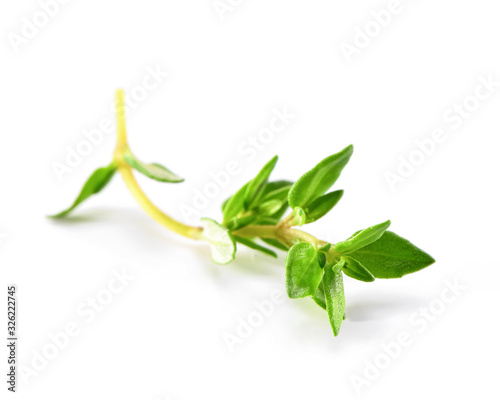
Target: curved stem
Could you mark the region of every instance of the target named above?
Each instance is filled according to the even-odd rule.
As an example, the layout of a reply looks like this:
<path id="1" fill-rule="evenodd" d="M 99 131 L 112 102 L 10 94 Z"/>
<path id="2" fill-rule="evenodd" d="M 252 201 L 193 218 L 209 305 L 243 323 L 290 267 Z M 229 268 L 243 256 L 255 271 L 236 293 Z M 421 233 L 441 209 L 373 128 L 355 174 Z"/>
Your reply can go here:
<path id="1" fill-rule="evenodd" d="M 203 229 L 199 227 L 190 226 L 182 223 L 172 218 L 164 213 L 150 201 L 139 185 L 134 176 L 131 167 L 123 160 L 123 155 L 128 148 L 126 132 L 125 111 L 125 102 L 123 89 L 116 90 L 115 98 L 116 106 L 117 130 L 117 142 L 114 159 L 118 166 L 118 169 L 127 187 L 142 208 L 155 220 L 167 228 L 183 236 L 193 239 L 199 239 Z"/>
<path id="2" fill-rule="evenodd" d="M 202 231 L 201 227 L 190 226 L 182 223 L 170 217 L 164 213 L 157 207 L 153 204 L 139 186 L 129 166 L 122 163 L 118 168 L 127 187 L 139 204 L 152 218 L 167 228 L 185 237 L 192 239 L 199 239 Z"/>

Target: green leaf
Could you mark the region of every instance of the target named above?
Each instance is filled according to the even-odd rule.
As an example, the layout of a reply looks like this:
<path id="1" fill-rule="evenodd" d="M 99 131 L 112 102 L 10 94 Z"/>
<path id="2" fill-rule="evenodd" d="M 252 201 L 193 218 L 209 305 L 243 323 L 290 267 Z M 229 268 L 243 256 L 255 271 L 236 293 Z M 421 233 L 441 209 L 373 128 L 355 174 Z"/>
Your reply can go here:
<path id="1" fill-rule="evenodd" d="M 289 251 L 285 263 L 286 270 L 285 273 L 287 291 L 289 298 L 300 298 L 313 295 L 321 282 L 323 271 L 318 262 L 317 252 L 311 244 L 303 242 L 293 246 Z"/>
<path id="2" fill-rule="evenodd" d="M 233 231 L 244 227 L 250 224 L 255 221 L 257 217 L 254 215 L 248 215 L 243 217 L 237 218 L 235 218 L 229 222 L 226 226 L 229 230 Z"/>
<path id="3" fill-rule="evenodd" d="M 331 248 L 332 244 L 330 243 L 326 243 L 326 244 L 319 248 L 318 250 L 322 252 L 328 252 Z"/>
<path id="4" fill-rule="evenodd" d="M 206 218 L 200 218 L 204 229 L 203 228 L 202 238 L 209 243 L 211 249 L 213 261 L 218 264 L 226 264 L 234 260 L 236 249 L 236 243 L 232 235 L 229 230 L 212 219 Z"/>
<path id="5" fill-rule="evenodd" d="M 277 199 L 273 199 L 263 202 L 258 208 L 258 214 L 262 216 L 270 216 L 278 212 L 282 208 L 283 204 L 283 202 Z"/>
<path id="6" fill-rule="evenodd" d="M 331 192 L 317 198 L 310 203 L 304 210 L 306 214 L 306 224 L 311 223 L 319 219 L 325 215 L 337 204 L 344 194 L 344 190 L 339 190 L 337 191 Z"/>
<path id="7" fill-rule="evenodd" d="M 293 184 L 293 182 L 285 180 L 280 180 L 276 181 L 271 181 L 266 184 L 263 189 L 262 194 L 262 195 L 267 197 L 268 194 L 275 191 L 285 188 L 286 188 L 290 189 Z"/>
<path id="8" fill-rule="evenodd" d="M 357 232 L 355 234 L 345 241 L 337 243 L 334 248 L 337 253 L 344 254 L 351 253 L 364 247 L 380 239 L 386 230 L 388 229 L 391 224 L 390 219 L 388 221 Z"/>
<path id="9" fill-rule="evenodd" d="M 277 254 L 273 251 L 267 248 L 256 243 L 251 239 L 237 236 L 234 236 L 234 238 L 237 242 L 242 244 L 252 249 L 259 251 L 272 257 L 277 258 Z"/>
<path id="10" fill-rule="evenodd" d="M 133 168 L 139 172 L 152 179 L 163 182 L 177 183 L 185 181 L 184 179 L 178 176 L 163 166 L 159 164 L 155 163 L 145 163 L 141 161 L 137 158 L 128 150 L 123 157 L 126 162 Z"/>
<path id="11" fill-rule="evenodd" d="M 288 251 L 290 249 L 282 243 L 276 239 L 266 238 L 261 238 L 262 241 L 274 247 L 284 251 Z"/>
<path id="12" fill-rule="evenodd" d="M 68 214 L 84 201 L 91 196 L 100 192 L 111 180 L 115 173 L 117 169 L 115 164 L 111 162 L 111 164 L 105 167 L 99 168 L 95 170 L 87 180 L 81 190 L 78 196 L 71 206 L 67 209 L 57 214 L 48 217 L 55 218 L 60 218 L 64 217 Z"/>
<path id="13" fill-rule="evenodd" d="M 287 194 L 292 183 L 288 181 L 280 181 L 268 182 L 261 187 L 258 194 L 255 195 L 251 205 L 248 207 L 244 206 L 247 199 L 247 188 L 253 180 L 246 184 L 231 197 L 225 200 L 222 206 L 222 211 L 224 216 L 223 225 L 230 227 L 230 221 L 238 216 L 238 215 L 247 211 L 257 211 L 257 208 L 260 204 L 269 200 L 282 200 L 283 205 L 279 210 L 274 213 L 271 224 L 276 224 L 285 212 L 288 206 L 287 203 Z M 268 217 L 261 215 L 256 223 L 263 224 L 262 219 Z"/>
<path id="14" fill-rule="evenodd" d="M 295 183 L 290 190 L 288 197 L 289 204 L 291 208 L 300 207 L 304 208 L 317 198 L 325 193 L 336 181 L 340 175 L 343 169 L 348 162 L 353 152 L 352 144 L 340 152 L 324 159 L 312 169 L 299 178 Z"/>
<path id="15" fill-rule="evenodd" d="M 262 186 L 258 193 L 255 195 L 249 208 L 252 209 L 259 205 L 261 203 L 268 200 L 273 199 L 280 199 L 287 200 L 288 193 L 293 183 L 293 182 L 283 180 L 268 182 Z"/>
<path id="16" fill-rule="evenodd" d="M 369 245 L 349 254 L 349 256 L 355 259 L 360 263 L 376 278 L 383 278 L 387 279 L 394 278 L 399 278 L 407 274 L 418 271 L 436 262 L 431 256 L 415 246 L 407 240 L 387 230 L 380 239 Z"/>
<path id="17" fill-rule="evenodd" d="M 335 336 L 339 334 L 340 327 L 344 318 L 345 301 L 342 270 L 345 262 L 342 258 L 333 268 L 331 265 L 325 267 L 325 272 L 323 281 L 326 304 L 326 308 L 332 329 Z"/>
<path id="18" fill-rule="evenodd" d="M 306 215 L 303 209 L 299 207 L 295 207 L 292 212 L 291 218 L 289 222 L 290 227 L 291 226 L 303 226 L 306 220 Z"/>
<path id="19" fill-rule="evenodd" d="M 260 202 L 264 203 L 270 200 L 278 200 L 282 203 L 287 202 L 288 200 L 288 193 L 291 187 L 291 183 L 290 185 L 286 185 L 271 191 L 264 191 L 263 196 Z M 274 183 L 272 182 L 271 182 L 265 187 L 268 188 L 271 183 Z"/>
<path id="20" fill-rule="evenodd" d="M 280 222 L 279 219 L 280 218 L 275 218 L 274 216 L 272 217 L 259 217 L 254 223 L 254 225 L 276 225 Z"/>
<path id="21" fill-rule="evenodd" d="M 342 270 L 342 269 L 345 265 L 345 259 L 343 256 L 339 261 L 334 264 L 332 262 L 333 270 L 334 272 L 338 272 Z"/>
<path id="22" fill-rule="evenodd" d="M 348 276 L 355 279 L 366 282 L 371 282 L 375 280 L 374 276 L 358 261 L 350 257 L 343 257 L 345 260 L 345 264 L 343 268 L 343 272 Z"/>
<path id="23" fill-rule="evenodd" d="M 236 192 L 226 203 L 224 208 L 223 225 L 227 226 L 230 222 L 232 220 L 237 217 L 239 213 L 245 210 L 244 202 L 245 202 L 246 191 L 248 186 L 248 182 Z"/>
<path id="24" fill-rule="evenodd" d="M 225 209 L 230 200 L 231 200 L 232 196 L 228 198 L 223 202 L 221 206 L 221 210 L 223 214 L 225 213 Z"/>
<path id="25" fill-rule="evenodd" d="M 327 309 L 325 295 L 323 280 L 324 282 L 324 276 L 321 282 L 312 298 L 316 304 L 325 310 Z"/>
<path id="26" fill-rule="evenodd" d="M 272 224 L 277 224 L 281 219 L 287 210 L 288 208 L 288 204 L 286 201 L 283 205 L 277 212 L 270 216 L 275 222 Z"/>
<path id="27" fill-rule="evenodd" d="M 248 184 L 245 197 L 245 206 L 248 210 L 252 202 L 252 201 L 259 193 L 266 183 L 278 160 L 278 156 L 274 156 L 260 171 L 255 178 L 251 180 Z"/>
<path id="28" fill-rule="evenodd" d="M 237 217 L 241 213 L 251 209 L 256 199 L 261 197 L 266 192 L 266 188 L 270 185 L 267 181 L 279 157 L 275 156 L 262 168 L 255 178 L 248 182 L 242 187 L 231 197 L 224 202 L 222 206 L 223 214 L 223 226 L 229 226 L 231 220 Z M 275 185 L 271 186 L 271 190 L 280 188 L 280 186 Z M 278 181 L 282 183 L 287 181 Z"/>
<path id="29" fill-rule="evenodd" d="M 319 251 L 317 252 L 318 262 L 321 268 L 325 268 L 324 267 L 326 263 L 326 256 L 324 252 Z"/>

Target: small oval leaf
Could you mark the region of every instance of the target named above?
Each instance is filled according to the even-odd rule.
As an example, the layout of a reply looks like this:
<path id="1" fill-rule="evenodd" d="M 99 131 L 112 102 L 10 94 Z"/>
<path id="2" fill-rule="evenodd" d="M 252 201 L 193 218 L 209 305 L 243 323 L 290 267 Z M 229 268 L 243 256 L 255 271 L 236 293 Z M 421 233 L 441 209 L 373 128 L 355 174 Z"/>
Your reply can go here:
<path id="1" fill-rule="evenodd" d="M 262 196 L 262 200 L 259 200 L 259 202 L 265 202 L 269 200 L 280 200 L 282 203 L 287 201 L 288 199 L 288 193 L 291 187 L 291 184 L 286 184 L 286 183 L 282 186 L 273 190 L 265 190 L 272 186 L 270 185 L 276 182 L 271 182 L 266 185 L 266 187 L 264 191 L 264 195 Z M 285 181 L 280 181 L 283 182 Z"/>
<path id="2" fill-rule="evenodd" d="M 245 205 L 244 205 L 247 187 L 248 187 L 248 183 L 242 187 L 231 197 L 225 202 L 223 212 L 223 225 L 228 226 L 234 218 L 235 219 L 241 212 L 245 211 Z"/>
<path id="3" fill-rule="evenodd" d="M 126 162 L 133 168 L 144 175 L 152 179 L 163 182 L 176 183 L 182 182 L 185 180 L 178 176 L 163 166 L 159 164 L 155 163 L 150 163 L 150 164 L 142 162 L 129 151 L 127 151 L 123 157 Z"/>
<path id="4" fill-rule="evenodd" d="M 258 210 L 258 214 L 261 216 L 265 217 L 270 216 L 278 212 L 282 208 L 283 204 L 283 202 L 277 199 L 272 199 L 266 201 L 259 205 Z"/>
<path id="5" fill-rule="evenodd" d="M 300 177 L 291 188 L 288 197 L 289 203 L 291 208 L 300 207 L 304 208 L 317 198 L 325 193 L 336 181 L 339 177 L 343 169 L 348 162 L 353 152 L 352 144 L 340 152 L 332 155 L 324 159 L 313 168 Z"/>
<path id="6" fill-rule="evenodd" d="M 311 223 L 318 220 L 329 212 L 340 200 L 344 193 L 343 189 L 337 191 L 331 192 L 317 198 L 308 205 L 305 210 L 306 216 L 306 224 Z"/>
<path id="7" fill-rule="evenodd" d="M 311 296 L 315 303 L 319 306 L 325 310 L 326 310 L 326 303 L 324 287 L 323 280 L 324 282 L 324 276 L 323 279 L 317 289 L 314 295 L 312 296 Z"/>
<path id="8" fill-rule="evenodd" d="M 245 199 L 245 208 L 249 209 L 256 204 L 252 204 L 254 199 L 260 197 L 259 195 L 265 187 L 270 175 L 274 168 L 278 160 L 278 156 L 276 155 L 268 162 L 264 166 L 254 178 L 248 184 Z"/>
<path id="9" fill-rule="evenodd" d="M 301 226 L 305 224 L 306 220 L 306 215 L 303 209 L 299 207 L 295 207 L 292 212 L 291 218 L 289 224 L 291 226 Z"/>
<path id="10" fill-rule="evenodd" d="M 285 273 L 287 291 L 289 298 L 300 298 L 313 295 L 316 291 L 321 281 L 323 274 L 323 270 L 320 266 L 315 248 L 309 243 L 302 242 L 295 245 L 288 252 L 285 263 L 286 270 Z"/>
<path id="11" fill-rule="evenodd" d="M 116 167 L 115 163 L 111 163 L 111 164 L 105 167 L 99 168 L 95 170 L 87 180 L 81 190 L 78 196 L 71 206 L 67 209 L 57 214 L 49 216 L 51 218 L 60 218 L 64 217 L 68 214 L 84 201 L 91 196 L 100 192 L 110 182 L 116 171 Z"/>
<path id="12" fill-rule="evenodd" d="M 342 254 L 346 254 L 351 253 L 364 247 L 380 239 L 384 233 L 391 225 L 391 221 L 389 219 L 388 221 L 357 232 L 352 236 L 348 239 L 342 242 L 337 243 L 334 248 L 336 252 Z"/>
<path id="13" fill-rule="evenodd" d="M 229 230 L 233 231 L 244 227 L 252 223 L 256 220 L 256 216 L 252 214 L 253 215 L 248 215 L 243 217 L 235 218 L 228 222 L 226 226 Z"/>
<path id="14" fill-rule="evenodd" d="M 323 281 L 326 307 L 333 332 L 336 337 L 339 333 L 340 327 L 344 319 L 345 303 L 345 299 L 343 281 L 342 268 L 346 262 L 342 259 L 333 267 L 330 265 L 326 267 Z"/>
<path id="15" fill-rule="evenodd" d="M 343 268 L 343 272 L 348 276 L 355 279 L 366 282 L 374 282 L 375 278 L 360 262 L 351 257 L 343 257 L 345 260 L 345 264 Z"/>
<path id="16" fill-rule="evenodd" d="M 236 244 L 234 239 L 229 230 L 212 219 L 206 218 L 200 218 L 204 229 L 202 233 L 201 238 L 208 242 L 211 249 L 213 261 L 218 264 L 226 264 L 234 260 L 236 251 Z"/>
<path id="17" fill-rule="evenodd" d="M 355 259 L 359 262 L 376 278 L 382 278 L 386 279 L 395 278 L 399 278 L 407 274 L 418 271 L 436 262 L 432 257 L 405 239 L 390 231 L 386 231 L 380 239 L 367 246 L 349 254 L 349 256 Z"/>
<path id="18" fill-rule="evenodd" d="M 328 252 L 331 248 L 332 244 L 330 243 L 326 243 L 325 245 L 321 246 L 318 250 L 322 252 Z"/>

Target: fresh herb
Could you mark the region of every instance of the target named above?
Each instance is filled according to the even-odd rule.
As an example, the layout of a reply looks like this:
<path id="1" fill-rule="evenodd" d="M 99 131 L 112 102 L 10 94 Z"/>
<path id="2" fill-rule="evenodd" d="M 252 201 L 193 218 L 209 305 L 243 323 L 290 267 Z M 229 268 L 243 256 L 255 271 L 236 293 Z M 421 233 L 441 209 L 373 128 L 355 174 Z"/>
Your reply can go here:
<path id="1" fill-rule="evenodd" d="M 353 147 L 349 146 L 340 152 L 327 157 L 293 183 L 288 181 L 269 181 L 271 174 L 278 160 L 277 156 L 273 157 L 254 178 L 244 185 L 222 205 L 223 218 L 221 224 L 209 218 L 202 218 L 200 227 L 186 225 L 165 214 L 152 203 L 139 186 L 133 174 L 132 168 L 152 179 L 163 182 L 178 183 L 184 180 L 160 164 L 142 162 L 131 152 L 126 139 L 124 93 L 119 89 L 116 94 L 117 124 L 118 139 L 112 162 L 106 167 L 97 169 L 86 182 L 77 198 L 69 208 L 51 217 L 63 218 L 89 197 L 100 192 L 111 180 L 116 172 L 120 173 L 129 190 L 143 208 L 150 216 L 169 229 L 188 238 L 207 242 L 211 250 L 213 261 L 219 264 L 226 264 L 234 260 L 238 243 L 273 257 L 278 255 L 267 246 L 287 252 L 285 264 L 286 289 L 290 298 L 310 297 L 327 312 L 334 335 L 338 335 L 344 317 L 345 303 L 343 275 L 365 282 L 370 282 L 378 278 L 397 278 L 422 269 L 434 263 L 434 259 L 405 239 L 387 230 L 390 225 L 389 221 L 361 230 L 345 240 L 334 244 L 318 239 L 310 234 L 296 228 L 322 218 L 338 203 L 343 194 L 342 190 L 329 192 L 353 154 Z"/>

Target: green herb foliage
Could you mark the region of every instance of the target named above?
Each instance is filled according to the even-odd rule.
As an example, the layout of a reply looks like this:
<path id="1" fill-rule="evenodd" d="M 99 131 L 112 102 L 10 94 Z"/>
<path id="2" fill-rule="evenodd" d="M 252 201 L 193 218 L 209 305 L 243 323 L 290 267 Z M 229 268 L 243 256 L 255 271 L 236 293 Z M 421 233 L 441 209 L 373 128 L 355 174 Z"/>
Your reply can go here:
<path id="1" fill-rule="evenodd" d="M 221 224 L 210 218 L 201 218 L 202 227 L 192 227 L 181 223 L 162 213 L 145 196 L 130 173 L 130 168 L 158 181 L 174 183 L 184 180 L 159 164 L 147 164 L 141 161 L 122 143 L 110 165 L 96 170 L 86 182 L 77 198 L 69 208 L 53 216 L 57 218 L 65 217 L 86 199 L 99 192 L 110 182 L 116 171 L 121 169 L 128 186 L 133 188 L 134 195 L 140 197 L 140 203 L 154 218 L 167 227 L 187 237 L 204 241 L 210 246 L 213 261 L 219 264 L 226 264 L 234 260 L 238 244 L 275 258 L 278 254 L 268 247 L 287 252 L 285 260 L 285 283 L 288 296 L 293 299 L 308 297 L 326 311 L 333 333 L 337 336 L 345 316 L 345 303 L 343 275 L 364 282 L 371 282 L 378 278 L 399 278 L 422 269 L 434 263 L 434 259 L 407 240 L 387 230 L 391 226 L 389 221 L 358 231 L 346 240 L 334 244 L 320 240 L 297 228 L 321 219 L 338 204 L 343 195 L 343 190 L 329 191 L 350 159 L 354 149 L 350 145 L 340 152 L 327 157 L 303 175 L 294 183 L 286 180 L 270 181 L 270 176 L 278 161 L 278 156 L 273 157 L 259 172 L 255 177 L 244 185 L 222 205 L 223 218 Z"/>
<path id="2" fill-rule="evenodd" d="M 123 157 L 126 162 L 133 168 L 142 174 L 152 179 L 163 182 L 176 183 L 185 181 L 184 179 L 178 176 L 163 166 L 159 164 L 155 163 L 145 163 L 136 158 L 130 151 L 126 151 Z"/>
<path id="3" fill-rule="evenodd" d="M 111 164 L 105 167 L 102 167 L 95 170 L 87 180 L 81 190 L 79 194 L 71 206 L 65 210 L 56 214 L 49 216 L 52 218 L 61 218 L 66 216 L 78 206 L 86 200 L 91 196 L 98 193 L 106 187 L 113 177 L 117 169 L 115 164 L 113 161 Z"/>

